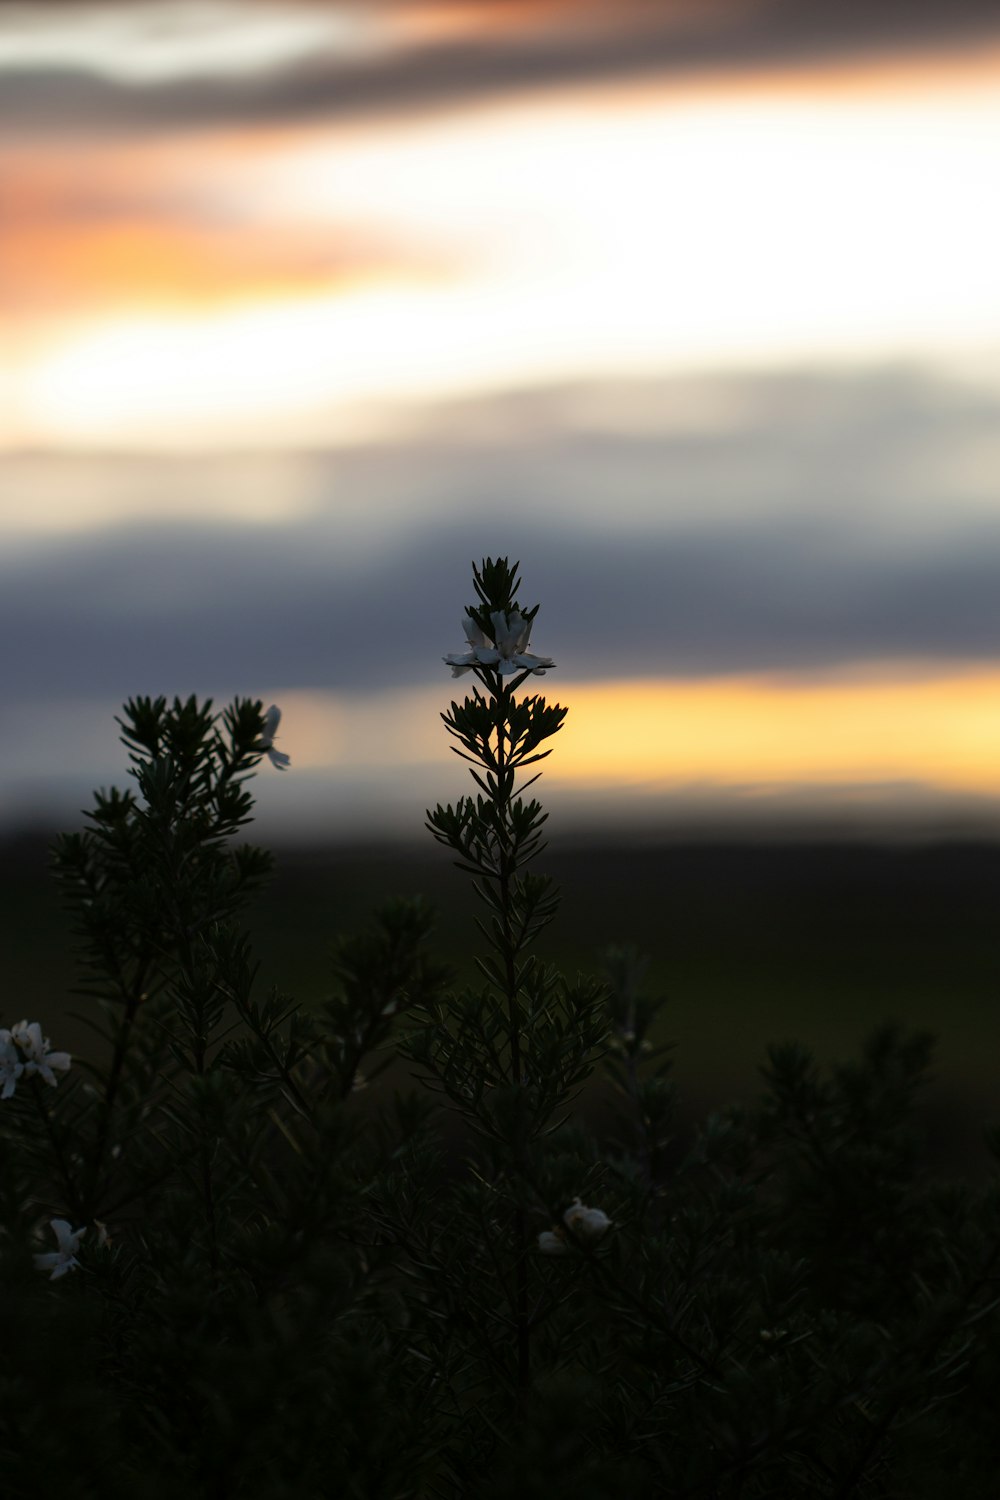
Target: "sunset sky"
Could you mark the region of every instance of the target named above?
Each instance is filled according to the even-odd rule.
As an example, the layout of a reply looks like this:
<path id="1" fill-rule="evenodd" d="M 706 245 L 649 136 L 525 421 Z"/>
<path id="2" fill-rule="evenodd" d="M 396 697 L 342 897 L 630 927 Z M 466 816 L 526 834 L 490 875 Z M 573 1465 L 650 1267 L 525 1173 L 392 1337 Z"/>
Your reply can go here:
<path id="1" fill-rule="evenodd" d="M 293 772 L 260 788 L 269 831 L 419 831 L 424 805 L 465 791 L 437 715 L 453 694 L 441 655 L 459 647 L 472 557 L 508 552 L 522 559 L 526 603 L 541 602 L 534 645 L 559 661 L 543 688 L 571 708 L 546 776 L 547 799 L 573 826 L 815 818 L 895 827 L 958 815 L 984 829 L 1000 816 L 1000 212 L 1000 18 L 993 4 L 754 0 L 386 0 L 382 3 L 161 0 L 0 5 L 0 631 L 7 748 L 0 767 L 0 823 L 72 815 L 91 786 L 123 776 L 112 715 L 130 692 L 249 694 L 281 703 Z"/>

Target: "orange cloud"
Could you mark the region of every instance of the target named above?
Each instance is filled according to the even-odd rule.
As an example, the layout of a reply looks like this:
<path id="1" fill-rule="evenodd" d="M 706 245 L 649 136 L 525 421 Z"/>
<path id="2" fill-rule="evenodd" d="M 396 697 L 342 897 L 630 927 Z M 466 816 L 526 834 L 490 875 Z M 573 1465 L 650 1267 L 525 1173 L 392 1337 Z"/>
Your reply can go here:
<path id="1" fill-rule="evenodd" d="M 126 219 L 113 223 L 78 226 L 69 244 L 42 226 L 27 228 L 13 238 L 4 251 L 9 274 L 18 280 L 22 302 L 79 311 L 92 307 L 104 311 L 136 303 L 155 306 L 213 304 L 268 298 L 286 292 L 291 284 L 297 292 L 310 292 L 371 275 L 371 264 L 360 260 L 353 273 L 313 243 L 296 243 L 293 235 L 240 243 L 233 237 L 178 224 Z"/>
<path id="2" fill-rule="evenodd" d="M 722 22 L 753 13 L 758 0 L 639 0 L 609 8 L 599 0 L 503 0 L 500 5 L 490 0 L 421 0 L 416 4 L 386 5 L 387 36 L 393 41 L 420 44 L 470 38 L 485 39 L 503 35 L 537 35 L 551 29 L 553 36 L 586 32 L 612 32 L 645 25 L 674 28 L 680 32 Z"/>
<path id="3" fill-rule="evenodd" d="M 833 359 L 947 357 L 995 339 L 1000 320 L 993 237 L 981 189 L 997 114 L 995 90 L 985 87 L 996 55 L 940 65 L 924 108 L 927 73 L 844 67 L 696 79 L 539 88 L 503 105 L 456 108 L 403 123 L 398 118 L 198 130 L 179 124 L 165 135 L 14 142 L 0 152 L 0 213 L 8 356 L 17 387 L 8 442 L 159 442 L 191 420 L 208 442 L 209 407 L 190 379 L 212 359 L 212 393 L 227 393 L 227 413 L 266 425 L 273 390 L 282 414 L 269 440 L 289 441 L 288 400 L 301 396 L 303 434 L 311 441 L 350 400 L 386 405 L 583 376 Z M 251 345 L 272 383 L 240 414 L 244 356 L 222 368 L 219 355 Z M 327 386 L 317 383 L 316 337 L 321 325 L 331 356 Z M 131 399 L 136 359 L 146 376 L 142 401 Z M 896 90 L 909 95 L 897 113 L 886 103 Z M 839 109 L 843 89 L 864 107 Z M 663 172 L 670 191 L 648 192 Z"/>
<path id="4" fill-rule="evenodd" d="M 443 272 L 440 260 L 355 224 L 339 226 L 270 214 L 249 188 L 255 173 L 290 149 L 286 132 L 251 131 L 128 143 L 115 140 L 80 145 L 27 143 L 0 151 L 0 218 L 5 225 L 2 260 L 11 313 L 23 325 L 36 318 L 50 326 L 62 318 L 88 321 L 128 309 L 185 307 L 194 310 L 329 292 L 390 280 L 432 280 Z"/>

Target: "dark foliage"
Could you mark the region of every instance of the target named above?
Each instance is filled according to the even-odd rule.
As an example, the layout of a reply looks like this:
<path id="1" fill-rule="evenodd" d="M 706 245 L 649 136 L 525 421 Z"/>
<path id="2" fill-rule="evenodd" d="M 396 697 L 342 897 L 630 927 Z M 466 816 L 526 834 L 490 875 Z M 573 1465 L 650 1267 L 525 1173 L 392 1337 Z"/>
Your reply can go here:
<path id="1" fill-rule="evenodd" d="M 993 1493 L 1000 1452 L 994 1409 L 1000 1362 L 1000 1186 L 933 1182 L 924 1171 L 912 1110 L 931 1055 L 929 1039 L 880 1028 L 859 1060 L 824 1073 L 795 1045 L 770 1049 L 759 1105 L 709 1118 L 692 1145 L 674 1138 L 671 1052 L 662 1045 L 664 1002 L 643 990 L 643 960 L 629 948 L 608 953 L 606 977 L 569 980 L 535 959 L 530 944 L 558 909 L 552 885 L 524 868 L 542 849 L 543 810 L 516 782 L 566 716 L 537 696 L 514 697 L 533 670 L 515 567 L 486 560 L 468 614 L 482 640 L 475 693 L 443 717 L 476 779 L 476 796 L 428 814 L 431 830 L 473 877 L 482 905 L 481 986 L 456 993 L 428 949 L 431 916 L 419 901 L 397 901 L 331 951 L 328 997 L 307 1006 L 259 990 L 243 912 L 270 859 L 240 840 L 253 808 L 247 782 L 268 747 L 262 705 L 135 700 L 121 718 L 135 789 L 97 793 L 86 830 L 59 841 L 55 870 L 74 918 L 94 1054 L 47 1082 L 37 1045 L 0 1033 L 12 1086 L 0 1106 L 0 1279 L 5 1356 L 0 1364 L 0 1470 L 3 1495 L 238 1500 L 673 1497 L 713 1500 L 970 1497 Z M 574 1099 L 586 1079 L 602 1082 L 613 1122 L 600 1140 L 583 1125 Z M 74 1265 L 53 1277 L 51 1220 L 65 1220 Z"/>

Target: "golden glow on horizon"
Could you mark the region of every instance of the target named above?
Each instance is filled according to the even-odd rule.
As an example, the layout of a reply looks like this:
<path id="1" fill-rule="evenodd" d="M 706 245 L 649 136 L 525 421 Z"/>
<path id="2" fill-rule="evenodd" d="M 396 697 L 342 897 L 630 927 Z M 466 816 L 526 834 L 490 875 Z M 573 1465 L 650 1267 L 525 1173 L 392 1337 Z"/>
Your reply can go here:
<path id="1" fill-rule="evenodd" d="M 569 715 L 542 766 L 540 794 L 545 805 L 621 815 L 623 827 L 648 814 L 655 819 L 658 798 L 676 814 L 720 815 L 829 813 L 910 817 L 964 803 L 993 803 L 1000 816 L 1000 669 L 945 667 L 916 669 L 887 662 L 881 668 L 812 679 L 771 676 L 698 681 L 641 680 L 536 684 L 550 700 L 568 704 Z M 263 701 L 278 700 L 283 710 L 278 747 L 292 756 L 292 769 L 266 800 L 271 816 L 318 828 L 333 822 L 405 821 L 416 832 L 421 806 L 456 799 L 474 790 L 438 717 L 463 682 L 383 692 L 328 693 L 267 687 Z M 116 778 L 120 759 L 108 737 L 107 703 L 91 699 L 38 701 L 16 724 L 5 772 L 19 798 L 18 783 L 66 773 L 66 726 L 71 723 L 75 765 L 86 775 Z"/>
<path id="2" fill-rule="evenodd" d="M 143 144 L 90 144 L 89 190 L 101 204 L 102 173 L 110 207 L 92 223 L 52 162 L 48 190 L 32 197 L 30 153 L 16 157 L 8 191 L 23 225 L 11 238 L 11 261 L 30 290 L 12 340 L 15 398 L 0 445 L 226 446 L 251 428 L 257 444 L 338 441 L 364 410 L 573 378 L 915 355 L 946 360 L 1000 345 L 1000 222 L 992 212 L 991 186 L 1000 144 L 999 75 L 978 58 L 962 87 L 945 67 L 942 81 L 905 89 L 896 75 L 848 93 L 827 70 L 823 89 L 777 82 L 567 90 L 418 120 L 200 137 L 149 146 L 151 175 L 143 173 Z M 145 219 L 114 205 L 126 182 L 148 182 L 152 204 Z"/>
<path id="3" fill-rule="evenodd" d="M 924 673 L 887 666 L 819 678 L 741 677 L 683 682 L 645 681 L 575 685 L 564 694 L 572 713 L 558 747 L 558 772 L 568 780 L 668 788 L 722 785 L 746 789 L 792 789 L 796 784 L 851 785 L 904 782 L 949 793 L 1000 794 L 1000 671 L 940 669 Z"/>
<path id="4" fill-rule="evenodd" d="M 440 763 L 442 728 L 438 715 L 447 704 L 436 700 L 432 690 L 412 689 L 370 694 L 331 694 L 294 690 L 275 694 L 283 708 L 280 745 L 290 755 L 294 744 L 293 765 L 303 770 L 332 769 L 345 767 L 390 772 L 412 766 Z"/>
<path id="5" fill-rule="evenodd" d="M 600 789 L 610 798 L 622 791 L 701 793 L 715 790 L 750 797 L 765 793 L 790 794 L 817 788 L 865 788 L 896 783 L 922 793 L 1000 795 L 1000 670 L 889 664 L 811 678 L 784 676 L 556 683 L 552 677 L 537 685 L 549 700 L 568 704 L 569 715 L 544 768 L 548 785 Z M 294 691 L 283 695 L 283 746 L 302 770 L 440 764 L 448 740 L 437 717 L 454 690 L 448 688 L 341 697 Z"/>

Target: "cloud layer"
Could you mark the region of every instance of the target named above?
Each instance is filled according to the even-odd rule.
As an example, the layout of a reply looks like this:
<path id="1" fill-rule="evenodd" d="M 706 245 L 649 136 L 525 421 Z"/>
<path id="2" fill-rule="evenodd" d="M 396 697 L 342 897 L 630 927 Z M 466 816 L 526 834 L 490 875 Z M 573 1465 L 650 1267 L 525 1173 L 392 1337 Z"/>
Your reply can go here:
<path id="1" fill-rule="evenodd" d="M 107 460 L 107 473 L 132 499 L 117 525 L 87 527 L 85 498 L 72 531 L 73 461 L 40 458 L 0 464 L 11 520 L 0 568 L 0 633 L 8 646 L 4 690 L 15 699 L 217 690 L 254 692 L 261 683 L 316 689 L 388 688 L 437 680 L 441 655 L 458 647 L 471 558 L 506 552 L 522 559 L 527 602 L 542 601 L 536 644 L 572 678 L 809 670 L 882 659 L 990 660 L 1000 652 L 996 614 L 1000 521 L 988 487 L 1000 461 L 996 398 L 941 388 L 901 371 L 878 376 L 730 381 L 723 391 L 684 382 L 606 391 L 549 393 L 533 413 L 529 396 L 472 406 L 420 440 L 285 461 Z M 253 525 L 228 519 L 251 467 L 259 490 L 274 489 L 273 513 Z M 13 513 L 41 492 L 46 472 L 63 526 L 48 538 Z M 669 426 L 670 409 L 700 405 L 705 427 Z M 83 497 L 99 489 L 102 460 L 81 464 Z M 185 521 L 169 520 L 171 495 L 184 489 Z M 643 412 L 644 432 L 620 430 Z"/>
<path id="2" fill-rule="evenodd" d="M 15 22 L 0 61 L 6 75 L 0 95 L 0 127 L 48 132 L 84 122 L 97 129 L 158 129 L 253 121 L 272 122 L 406 112 L 578 82 L 780 64 L 800 65 L 838 55 L 885 55 L 899 50 L 965 44 L 1000 36 L 996 8 L 986 0 L 954 0 L 948 5 L 913 6 L 902 0 L 834 3 L 830 0 L 700 0 L 621 0 L 614 6 L 536 0 L 530 7 L 500 0 L 452 9 L 397 1 L 373 7 L 342 6 L 343 18 L 367 18 L 354 43 L 332 7 L 203 4 L 201 14 L 156 0 L 116 7 L 78 2 L 61 6 L 0 5 Z M 229 30 L 246 45 L 247 28 L 269 27 L 273 66 L 260 64 L 233 71 L 232 48 L 221 50 L 215 73 L 195 48 L 188 68 L 155 68 L 144 15 L 154 12 L 166 52 L 171 12 L 189 40 L 203 31 L 202 54 Z M 89 52 L 78 39 L 99 21 L 104 28 L 101 47 Z M 325 11 L 330 20 L 329 36 L 313 35 L 306 20 Z M 303 42 L 280 45 L 282 20 L 290 35 L 295 17 Z M 62 11 L 67 29 L 62 55 L 56 30 Z"/>

